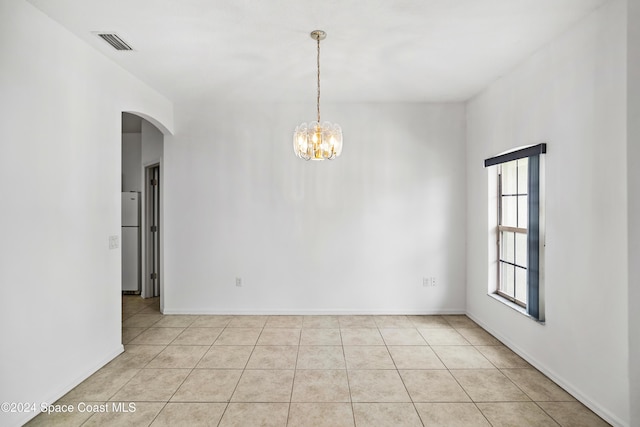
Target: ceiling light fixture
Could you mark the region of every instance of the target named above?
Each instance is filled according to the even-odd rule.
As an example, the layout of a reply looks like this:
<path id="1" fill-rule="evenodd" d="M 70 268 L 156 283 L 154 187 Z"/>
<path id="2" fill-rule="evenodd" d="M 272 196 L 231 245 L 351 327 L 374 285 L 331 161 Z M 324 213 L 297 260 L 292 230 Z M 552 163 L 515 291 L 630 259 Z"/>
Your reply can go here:
<path id="1" fill-rule="evenodd" d="M 317 121 L 309 123 L 303 123 L 296 127 L 293 137 L 293 141 L 294 151 L 298 157 L 308 160 L 318 160 L 333 159 L 341 154 L 343 142 L 341 127 L 337 124 L 333 124 L 329 122 L 322 123 L 320 119 L 320 41 L 326 38 L 326 33 L 321 30 L 316 30 L 310 33 L 311 38 L 317 41 Z"/>

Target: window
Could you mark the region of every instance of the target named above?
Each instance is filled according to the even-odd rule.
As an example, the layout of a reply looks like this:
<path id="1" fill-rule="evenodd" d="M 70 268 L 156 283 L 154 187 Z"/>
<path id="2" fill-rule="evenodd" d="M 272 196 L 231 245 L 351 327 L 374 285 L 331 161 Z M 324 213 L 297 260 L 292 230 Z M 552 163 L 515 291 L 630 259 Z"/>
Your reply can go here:
<path id="1" fill-rule="evenodd" d="M 546 144 L 539 144 L 510 152 L 485 160 L 485 167 L 494 167 L 497 177 L 496 182 L 497 209 L 495 217 L 496 265 L 496 282 L 493 288 L 493 293 L 525 309 L 529 315 L 543 321 L 543 305 L 540 266 L 541 254 L 543 249 L 542 226 L 543 211 L 541 209 L 542 198 L 541 171 L 543 167 L 541 154 L 546 153 Z"/>
<path id="2" fill-rule="evenodd" d="M 528 159 L 524 158 L 497 165 L 498 173 L 498 213 L 497 224 L 498 280 L 496 292 L 503 297 L 523 307 L 527 305 L 527 229 L 528 207 L 527 197 L 528 177 Z"/>

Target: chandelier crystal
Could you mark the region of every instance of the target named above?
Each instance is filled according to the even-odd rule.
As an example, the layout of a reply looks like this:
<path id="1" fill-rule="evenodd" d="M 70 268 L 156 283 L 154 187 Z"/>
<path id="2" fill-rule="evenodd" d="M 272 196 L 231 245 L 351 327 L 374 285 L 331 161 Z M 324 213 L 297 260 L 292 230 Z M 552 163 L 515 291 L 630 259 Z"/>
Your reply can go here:
<path id="1" fill-rule="evenodd" d="M 343 141 L 341 127 L 337 124 L 333 124 L 326 121 L 321 123 L 320 116 L 320 41 L 326 38 L 326 33 L 321 30 L 317 30 L 310 33 L 311 38 L 317 41 L 317 120 L 308 124 L 303 123 L 296 127 L 293 137 L 293 143 L 294 151 L 298 157 L 308 160 L 318 160 L 333 159 L 337 157 L 341 154 Z"/>

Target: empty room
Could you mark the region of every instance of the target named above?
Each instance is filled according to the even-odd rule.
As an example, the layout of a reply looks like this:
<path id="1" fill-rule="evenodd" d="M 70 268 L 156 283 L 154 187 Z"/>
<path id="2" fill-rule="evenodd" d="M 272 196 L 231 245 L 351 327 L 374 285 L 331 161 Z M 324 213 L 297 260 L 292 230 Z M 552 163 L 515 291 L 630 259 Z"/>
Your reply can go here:
<path id="1" fill-rule="evenodd" d="M 640 157 L 640 2 L 629 0 L 328 0 L 208 1 L 0 0 L 0 241 L 0 426 L 65 426 L 640 426 L 640 314 L 632 302 L 640 299 L 640 174 L 634 160 Z"/>

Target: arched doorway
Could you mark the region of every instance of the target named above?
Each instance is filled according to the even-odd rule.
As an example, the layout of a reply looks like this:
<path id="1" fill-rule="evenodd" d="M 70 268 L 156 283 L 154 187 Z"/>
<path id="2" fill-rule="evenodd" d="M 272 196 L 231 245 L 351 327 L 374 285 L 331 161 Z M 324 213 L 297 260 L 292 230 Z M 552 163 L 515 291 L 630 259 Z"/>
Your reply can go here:
<path id="1" fill-rule="evenodd" d="M 122 201 L 123 205 L 122 242 L 122 277 L 123 293 L 138 295 L 143 299 L 158 298 L 162 307 L 163 286 L 162 251 L 162 210 L 163 206 L 162 183 L 163 178 L 162 165 L 164 150 L 164 134 L 169 132 L 163 126 L 144 114 L 131 112 L 122 112 Z M 125 218 L 125 211 L 129 212 L 129 217 Z M 131 211 L 137 211 L 132 216 Z"/>

